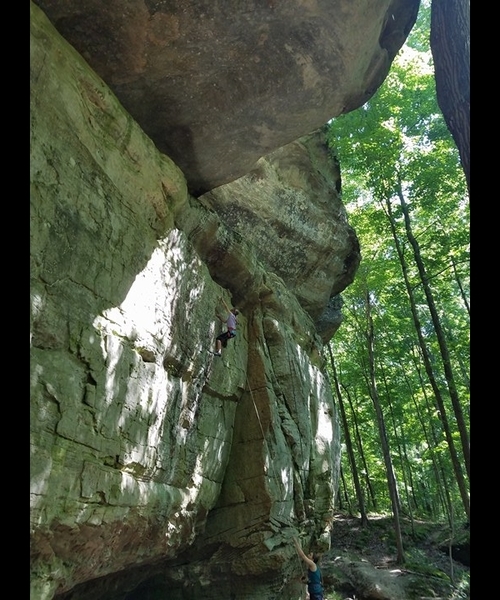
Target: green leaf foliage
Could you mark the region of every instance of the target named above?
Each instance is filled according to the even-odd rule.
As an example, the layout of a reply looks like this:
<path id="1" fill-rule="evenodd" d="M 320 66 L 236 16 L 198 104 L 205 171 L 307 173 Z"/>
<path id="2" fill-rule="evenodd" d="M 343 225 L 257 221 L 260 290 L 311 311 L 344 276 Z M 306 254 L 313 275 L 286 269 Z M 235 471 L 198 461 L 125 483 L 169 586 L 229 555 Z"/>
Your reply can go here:
<path id="1" fill-rule="evenodd" d="M 380 510 L 389 509 L 390 504 L 368 379 L 366 293 L 370 299 L 375 334 L 376 374 L 379 394 L 383 400 L 384 411 L 403 512 L 435 518 L 464 516 L 443 426 L 443 416 L 436 403 L 435 393 L 425 369 L 415 321 L 417 317 L 423 342 L 429 354 L 436 385 L 443 396 L 453 441 L 461 448 L 450 396 L 450 371 L 468 424 L 469 380 L 469 206 L 466 184 L 457 149 L 437 104 L 431 53 L 428 46 L 429 6 L 423 2 L 417 23 L 406 44 L 397 57 L 385 82 L 369 102 L 359 109 L 332 120 L 326 129 L 331 152 L 339 159 L 342 176 L 342 194 L 351 222 L 360 240 L 362 260 L 355 280 L 344 293 L 344 322 L 331 343 L 342 391 L 351 401 L 349 412 L 351 436 L 357 439 L 356 454 L 358 466 L 375 489 Z M 401 197 L 404 201 L 425 272 L 425 280 L 431 291 L 450 356 L 449 370 L 445 368 L 428 300 L 405 222 Z M 408 290 L 402 275 L 405 275 L 415 303 L 415 315 L 411 309 Z M 351 481 L 346 475 L 347 494 L 354 499 Z M 351 469 L 344 456 L 341 464 L 345 474 Z"/>

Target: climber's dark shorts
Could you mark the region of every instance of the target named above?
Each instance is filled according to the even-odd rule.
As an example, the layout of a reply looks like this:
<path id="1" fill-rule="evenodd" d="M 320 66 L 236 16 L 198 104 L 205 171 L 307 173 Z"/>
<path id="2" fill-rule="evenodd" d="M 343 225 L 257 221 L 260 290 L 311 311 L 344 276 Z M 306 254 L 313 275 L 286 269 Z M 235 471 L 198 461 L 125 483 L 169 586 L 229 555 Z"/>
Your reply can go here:
<path id="1" fill-rule="evenodd" d="M 236 331 L 234 330 L 227 330 L 219 335 L 216 339 L 221 341 L 226 341 L 236 336 Z"/>

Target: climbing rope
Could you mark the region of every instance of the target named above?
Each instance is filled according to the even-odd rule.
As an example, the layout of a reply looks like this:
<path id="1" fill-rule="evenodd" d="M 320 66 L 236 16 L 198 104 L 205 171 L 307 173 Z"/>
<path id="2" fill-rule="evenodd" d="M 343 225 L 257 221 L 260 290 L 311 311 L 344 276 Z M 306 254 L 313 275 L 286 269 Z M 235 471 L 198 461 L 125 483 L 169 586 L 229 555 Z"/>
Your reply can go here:
<path id="1" fill-rule="evenodd" d="M 268 445 L 259 413 L 251 387 L 247 375 L 246 380 L 247 388 L 249 392 L 259 424 L 260 429 L 262 434 L 262 438 L 266 446 L 269 457 L 271 457 L 270 449 Z M 294 382 L 295 370 L 288 351 L 288 348 L 286 348 L 287 359 L 290 366 L 290 371 L 292 375 L 292 394 L 295 402 L 296 402 L 296 398 Z M 303 570 L 302 560 L 294 544 L 297 567 L 300 573 L 300 578 L 302 578 Z M 302 455 L 303 451 L 301 436 L 299 434 L 299 441 Z M 274 477 L 283 485 L 275 470 L 274 472 Z M 285 578 L 280 589 L 281 590 L 287 582 Z M 271 468 L 275 468 L 273 464 Z M 285 491 L 283 488 L 282 486 L 282 490 Z"/>
<path id="2" fill-rule="evenodd" d="M 247 387 L 251 397 L 252 401 L 257 417 L 261 431 L 262 435 L 262 438 L 267 449 L 268 455 L 271 456 L 270 449 L 267 443 L 267 442 L 260 417 L 253 394 L 252 390 L 249 383 L 248 377 L 246 377 Z M 277 476 L 277 472 L 274 472 L 274 477 L 280 481 L 281 481 Z"/>
<path id="3" fill-rule="evenodd" d="M 246 381 L 248 390 L 254 407 L 262 434 L 262 438 L 266 446 L 269 457 L 271 456 L 270 449 L 268 445 L 266 440 L 265 435 L 260 417 L 253 394 L 252 390 L 249 383 L 248 377 L 246 377 Z M 300 556 L 296 548 L 295 549 L 295 553 L 300 571 L 302 574 L 302 564 Z M 275 470 L 274 472 L 274 477 L 283 485 Z M 283 588 L 286 582 L 286 580 L 283 584 L 281 589 Z M 283 487 L 282 486 L 282 491 L 285 491 Z"/>

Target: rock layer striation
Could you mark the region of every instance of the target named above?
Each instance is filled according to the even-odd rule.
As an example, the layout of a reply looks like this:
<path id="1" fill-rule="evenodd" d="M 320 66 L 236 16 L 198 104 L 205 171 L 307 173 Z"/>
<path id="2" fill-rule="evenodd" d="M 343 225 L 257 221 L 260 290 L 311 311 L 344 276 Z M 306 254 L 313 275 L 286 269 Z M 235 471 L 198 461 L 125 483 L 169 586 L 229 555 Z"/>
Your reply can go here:
<path id="1" fill-rule="evenodd" d="M 132 600 L 163 589 L 171 600 L 225 598 L 256 600 L 268 598 L 298 599 L 302 569 L 290 539 L 299 533 L 327 548 L 338 478 L 340 454 L 339 425 L 321 351 L 340 323 L 340 294 L 353 279 L 360 260 L 359 245 L 341 204 L 339 168 L 327 153 L 321 130 L 308 129 L 310 120 L 304 119 L 300 137 L 294 138 L 294 127 L 278 137 L 279 122 L 266 140 L 245 153 L 246 134 L 239 138 L 237 158 L 228 133 L 212 139 L 194 114 L 193 127 L 203 132 L 192 151 L 164 124 L 162 138 L 120 93 L 144 69 L 140 51 L 121 43 L 115 46 L 116 62 L 130 67 L 129 80 L 112 66 L 110 45 L 104 53 L 110 72 L 92 64 L 92 53 L 63 39 L 37 4 L 31 4 L 30 70 L 31 136 L 30 260 L 31 598 Z M 87 16 L 90 3 L 82 2 L 79 10 L 86 20 L 66 25 L 76 33 L 86 24 L 87 42 L 97 49 L 101 7 L 115 7 L 112 23 L 145 11 L 149 43 L 166 49 L 177 46 L 164 34 L 183 24 L 165 16 L 167 3 L 95 3 L 93 29 Z M 224 310 L 222 300 L 240 307 L 238 334 L 217 359 L 210 352 L 221 325 L 216 316 Z M 154 42 L 152 30 L 156 18 L 162 20 Z M 230 161 L 221 156 L 223 138 Z M 192 195 L 191 188 L 206 189 L 204 194 Z M 244 130 L 250 121 L 248 115 L 240 122 Z M 296 122 L 292 103 L 288 118 Z"/>

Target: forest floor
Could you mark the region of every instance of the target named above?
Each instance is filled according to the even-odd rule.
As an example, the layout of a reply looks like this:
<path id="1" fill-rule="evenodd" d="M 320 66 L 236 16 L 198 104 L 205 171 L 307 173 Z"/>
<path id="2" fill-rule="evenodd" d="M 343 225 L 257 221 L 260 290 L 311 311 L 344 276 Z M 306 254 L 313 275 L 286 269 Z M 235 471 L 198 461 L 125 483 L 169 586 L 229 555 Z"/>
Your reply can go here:
<path id="1" fill-rule="evenodd" d="M 325 600 L 343 600 L 347 598 L 354 600 L 470 600 L 470 531 L 467 525 L 457 525 L 450 545 L 450 531 L 448 525 L 401 519 L 401 527 L 405 559 L 403 565 L 396 564 L 397 550 L 395 542 L 394 523 L 392 516 L 368 515 L 368 526 L 362 527 L 361 519 L 339 513 L 334 516 L 331 549 L 323 554 L 320 564 L 323 575 L 325 590 Z"/>

